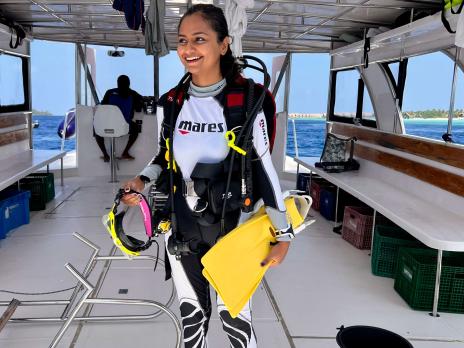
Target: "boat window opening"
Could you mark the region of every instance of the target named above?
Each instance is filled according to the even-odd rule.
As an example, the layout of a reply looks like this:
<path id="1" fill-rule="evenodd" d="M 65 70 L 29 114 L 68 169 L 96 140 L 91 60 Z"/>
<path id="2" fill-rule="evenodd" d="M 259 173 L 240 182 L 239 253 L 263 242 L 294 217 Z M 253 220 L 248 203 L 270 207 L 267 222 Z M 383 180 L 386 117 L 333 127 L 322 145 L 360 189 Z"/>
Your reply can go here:
<path id="1" fill-rule="evenodd" d="M 367 120 L 376 121 L 376 118 L 371 100 L 367 87 L 364 84 L 363 93 L 363 100 L 361 118 L 363 120 Z"/>
<path id="2" fill-rule="evenodd" d="M 384 63 L 381 64 L 395 92 L 396 97 L 398 101 L 399 108 L 401 109 L 403 100 L 404 90 L 404 86 L 407 73 L 407 67 L 408 59 L 406 58 L 402 60 Z"/>
<path id="3" fill-rule="evenodd" d="M 331 99 L 329 109 L 329 120 L 337 122 L 354 124 L 359 123 L 365 126 L 376 128 L 376 121 L 373 106 L 367 89 L 364 82 L 361 77 L 359 71 L 354 69 L 332 72 Z"/>
<path id="4" fill-rule="evenodd" d="M 36 39 L 31 42 L 31 71 L 32 119 L 34 127 L 32 131 L 32 141 L 34 149 L 47 150 L 60 150 L 62 140 L 57 134 L 59 126 L 67 112 L 76 106 L 75 82 L 75 44 L 46 41 Z M 71 137 L 64 142 L 64 150 L 68 152 L 64 159 L 64 168 L 76 168 L 76 137 Z M 51 164 L 53 170 L 55 164 Z"/>
<path id="5" fill-rule="evenodd" d="M 144 49 L 132 48 L 123 48 L 125 53 L 124 57 L 112 57 L 107 54 L 108 46 L 88 45 L 88 48 L 95 50 L 96 89 L 98 95 L 101 100 L 107 90 L 117 87 L 117 78 L 121 75 L 127 75 L 130 79 L 130 88 L 134 90 L 142 96 L 153 96 L 154 86 L 153 57 L 146 55 Z M 91 56 L 87 58 L 90 67 L 92 64 Z M 174 76 L 174 69 L 166 72 Z M 179 73 L 179 79 L 183 73 L 183 68 Z M 88 94 L 88 99 L 92 98 L 89 89 Z M 178 80 L 177 78 L 173 85 L 177 84 Z M 163 91 L 162 86 L 160 86 L 161 93 Z M 163 71 L 164 67 L 159 70 Z M 163 81 L 160 77 L 160 82 Z M 83 79 L 84 75 L 80 78 Z"/>
<path id="6" fill-rule="evenodd" d="M 406 134 L 418 136 L 431 139 L 442 140 L 442 135 L 447 132 L 449 108 L 454 65 L 454 61 L 440 51 L 428 54 L 409 58 L 407 79 L 406 78 L 402 111 L 404 119 L 405 129 Z M 458 69 L 452 127 L 452 137 L 454 142 L 460 144 L 464 144 L 464 76 L 462 70 Z"/>
<path id="7" fill-rule="evenodd" d="M 168 55 L 159 58 L 159 88 L 160 96 L 168 92 L 168 90 L 176 86 L 184 75 L 186 71 L 179 58 L 176 51 L 171 51 Z"/>
<path id="8" fill-rule="evenodd" d="M 289 100 L 289 116 L 287 124 L 287 137 L 286 152 L 287 158 L 285 167 L 285 171 L 290 172 L 296 167 L 290 159 L 296 156 L 296 151 L 300 157 L 318 157 L 321 155 L 325 139 L 328 90 L 329 86 L 330 58 L 329 54 L 323 53 L 293 53 L 291 63 L 290 97 Z"/>
<path id="9" fill-rule="evenodd" d="M 28 80 L 27 58 L 15 56 L 7 54 L 0 54 L 0 112 L 29 111 L 28 88 L 27 82 Z"/>
<path id="10" fill-rule="evenodd" d="M 398 61 L 393 61 L 395 62 L 391 62 L 383 64 L 384 68 L 386 69 L 389 76 L 395 86 L 398 86 L 399 76 L 400 62 Z"/>
<path id="11" fill-rule="evenodd" d="M 358 93 L 358 87 L 360 76 L 358 71 L 353 69 L 353 70 L 338 71 L 335 75 L 336 82 L 335 87 L 335 94 L 334 115 L 344 118 L 352 119 L 356 118 L 357 111 Z"/>

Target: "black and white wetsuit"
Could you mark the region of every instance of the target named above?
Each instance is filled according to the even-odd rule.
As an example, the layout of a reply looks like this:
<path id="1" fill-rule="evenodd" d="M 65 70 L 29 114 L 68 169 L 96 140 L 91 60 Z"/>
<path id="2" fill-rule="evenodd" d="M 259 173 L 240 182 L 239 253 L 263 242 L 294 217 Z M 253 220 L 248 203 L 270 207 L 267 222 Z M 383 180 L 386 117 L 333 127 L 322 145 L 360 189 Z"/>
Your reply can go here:
<path id="1" fill-rule="evenodd" d="M 225 79 L 216 84 L 205 88 L 200 88 L 191 84 L 189 91 L 189 98 L 185 100 L 176 121 L 173 140 L 173 148 L 174 158 L 184 180 L 188 182 L 193 169 L 197 163 L 218 163 L 224 160 L 230 151 L 225 136 L 227 125 L 222 106 L 218 98 L 225 85 Z M 206 336 L 211 310 L 211 304 L 209 283 L 202 275 L 201 258 L 207 250 L 198 254 L 183 256 L 178 260 L 166 250 L 172 270 L 172 274 L 179 299 L 184 333 L 185 348 L 207 348 Z M 271 160 L 265 115 L 261 111 L 256 117 L 253 127 L 253 150 L 257 159 L 254 163 L 253 188 L 259 191 L 275 229 L 284 230 L 289 227 L 278 177 Z M 230 341 L 231 347 L 253 348 L 257 346 L 251 320 L 251 299 L 236 318 L 231 317 L 219 296 L 217 297 L 218 312 Z M 178 230 L 196 234 L 210 246 L 216 242 L 218 225 L 203 226 L 192 216 L 191 209 L 195 203 L 176 190 L 175 199 L 175 206 L 178 223 Z M 140 174 L 154 181 L 167 165 L 165 157 L 166 147 L 161 139 L 159 152 Z M 226 230 L 229 231 L 248 218 L 239 212 L 226 215 Z M 169 124 L 169 113 L 165 113 L 163 124 Z M 279 240 L 285 241 L 291 238 L 284 233 Z M 163 110 L 160 106 L 157 114 L 159 118 Z M 161 130 L 160 139 L 165 138 L 165 133 Z M 215 236 L 212 241 L 211 236 Z"/>

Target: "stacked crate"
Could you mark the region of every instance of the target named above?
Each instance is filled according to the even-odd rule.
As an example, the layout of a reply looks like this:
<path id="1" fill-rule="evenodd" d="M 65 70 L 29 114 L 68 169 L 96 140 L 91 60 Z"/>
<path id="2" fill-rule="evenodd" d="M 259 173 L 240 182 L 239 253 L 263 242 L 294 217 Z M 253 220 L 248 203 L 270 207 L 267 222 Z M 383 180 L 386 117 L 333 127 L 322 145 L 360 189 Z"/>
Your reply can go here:
<path id="1" fill-rule="evenodd" d="M 375 226 L 373 247 L 371 261 L 371 268 L 374 275 L 392 278 L 395 277 L 398 261 L 399 248 L 404 247 L 425 248 L 427 247 L 402 229 L 396 226 L 377 225 Z"/>
<path id="2" fill-rule="evenodd" d="M 413 309 L 429 311 L 432 311 L 435 287 L 437 260 L 437 250 L 431 249 L 409 248 L 400 248 L 398 260 L 398 266 L 395 279 L 394 288 L 399 294 Z M 464 253 L 450 252 L 443 252 L 442 269 L 440 283 L 438 306 L 438 310 L 443 312 L 464 313 Z"/>
<path id="3" fill-rule="evenodd" d="M 29 207 L 31 211 L 45 210 L 46 204 L 54 198 L 55 194 L 54 181 L 54 177 L 53 173 L 34 173 L 24 178 L 19 181 L 19 186 L 22 191 L 31 191 L 31 198 L 29 203 Z"/>
<path id="4" fill-rule="evenodd" d="M 342 230 L 342 238 L 354 246 L 359 249 L 370 249 L 371 245 L 373 217 L 373 211 L 370 207 L 345 206 Z"/>

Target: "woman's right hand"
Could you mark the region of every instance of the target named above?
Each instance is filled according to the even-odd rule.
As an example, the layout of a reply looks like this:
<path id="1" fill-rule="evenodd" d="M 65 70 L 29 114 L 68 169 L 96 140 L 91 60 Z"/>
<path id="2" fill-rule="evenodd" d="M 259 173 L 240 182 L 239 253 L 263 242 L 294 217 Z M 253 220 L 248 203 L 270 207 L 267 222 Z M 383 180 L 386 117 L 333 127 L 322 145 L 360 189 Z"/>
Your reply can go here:
<path id="1" fill-rule="evenodd" d="M 141 180 L 139 176 L 137 176 L 132 179 L 124 183 L 122 187 L 123 188 L 125 192 L 130 192 L 128 191 L 133 190 L 137 192 L 142 192 L 145 186 L 144 182 Z M 131 194 L 125 194 L 121 199 L 121 201 L 125 204 L 129 206 L 133 206 L 137 205 L 140 201 L 141 197 L 137 194 L 133 193 Z"/>

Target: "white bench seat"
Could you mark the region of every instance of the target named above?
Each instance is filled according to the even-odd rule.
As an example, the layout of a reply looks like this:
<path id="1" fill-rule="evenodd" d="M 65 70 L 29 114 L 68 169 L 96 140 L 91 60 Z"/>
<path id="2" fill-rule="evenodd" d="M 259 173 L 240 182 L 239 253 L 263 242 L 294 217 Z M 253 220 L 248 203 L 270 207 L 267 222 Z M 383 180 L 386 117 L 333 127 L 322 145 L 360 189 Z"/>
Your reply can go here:
<path id="1" fill-rule="evenodd" d="M 61 158 L 61 182 L 63 185 L 63 158 L 66 154 L 66 151 L 52 150 L 27 150 L 16 154 L 10 157 L 2 159 L 2 165 L 0 168 L 0 191 L 21 179 L 31 173 Z"/>
<path id="2" fill-rule="evenodd" d="M 314 166 L 320 158 L 308 157 L 294 158 L 297 163 L 322 177 L 360 200 L 398 225 L 427 246 L 438 250 L 437 267 L 433 308 L 433 316 L 438 316 L 438 304 L 443 251 L 464 251 L 464 198 L 399 172 L 367 160 L 359 159 L 361 170 L 338 173 L 328 173 Z"/>
<path id="3" fill-rule="evenodd" d="M 314 163 L 319 161 L 319 158 L 306 157 L 294 158 L 297 163 L 317 174 L 365 203 L 398 225 L 426 245 L 435 249 L 451 251 L 464 251 L 464 216 L 457 213 L 456 204 L 460 204 L 460 209 L 464 214 L 464 197 L 459 203 L 459 198 L 452 194 L 434 187 L 424 182 L 423 186 L 430 186 L 429 194 L 423 189 L 418 191 L 408 184 L 412 178 L 404 174 L 387 168 L 372 162 L 360 159 L 361 167 L 360 171 L 352 171 L 340 173 L 326 173 L 320 168 L 316 168 Z M 450 196 L 449 205 L 453 204 L 452 209 L 447 207 L 445 202 L 436 195 L 437 189 Z M 369 173 L 378 175 L 367 175 L 365 166 L 371 167 Z M 388 175 L 382 175 L 382 171 Z"/>

